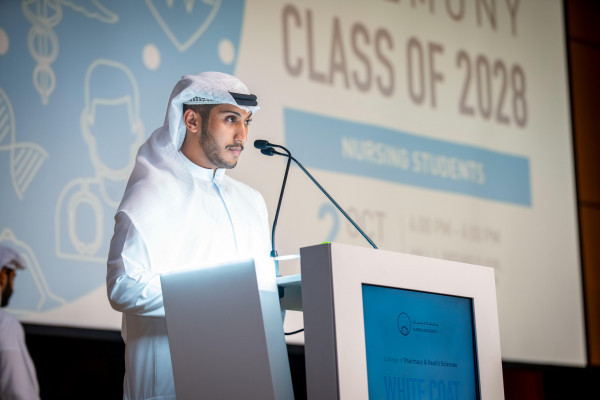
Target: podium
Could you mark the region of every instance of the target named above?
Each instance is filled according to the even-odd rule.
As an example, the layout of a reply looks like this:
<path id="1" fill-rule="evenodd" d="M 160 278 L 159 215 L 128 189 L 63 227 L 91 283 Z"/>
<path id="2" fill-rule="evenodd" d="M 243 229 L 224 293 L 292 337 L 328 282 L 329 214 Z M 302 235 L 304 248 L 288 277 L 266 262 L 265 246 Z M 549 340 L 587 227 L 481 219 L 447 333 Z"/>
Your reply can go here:
<path id="1" fill-rule="evenodd" d="M 504 399 L 494 272 L 491 268 L 341 244 L 323 244 L 300 249 L 301 275 L 275 278 L 273 262 L 250 260 L 194 270 L 170 273 L 161 277 L 177 399 L 220 398 L 294 399 L 279 305 L 304 312 L 306 378 L 308 399 L 446 399 L 450 398 L 496 400 Z"/>
<path id="2" fill-rule="evenodd" d="M 173 272 L 161 275 L 161 282 L 177 399 L 246 399 L 285 400 L 294 399 L 275 274 L 274 263 L 269 260 L 247 260 L 186 271 Z"/>
<path id="3" fill-rule="evenodd" d="M 455 262 L 334 243 L 301 248 L 302 304 L 304 315 L 305 360 L 308 399 L 467 399 L 500 400 L 504 398 L 494 271 L 490 268 Z"/>

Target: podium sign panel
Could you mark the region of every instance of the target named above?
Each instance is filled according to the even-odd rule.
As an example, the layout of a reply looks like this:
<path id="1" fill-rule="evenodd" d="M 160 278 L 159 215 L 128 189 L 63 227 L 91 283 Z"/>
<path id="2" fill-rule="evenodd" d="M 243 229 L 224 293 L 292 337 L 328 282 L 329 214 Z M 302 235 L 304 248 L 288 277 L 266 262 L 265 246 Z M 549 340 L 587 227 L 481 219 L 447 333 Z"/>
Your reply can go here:
<path id="1" fill-rule="evenodd" d="M 495 400 L 504 398 L 494 273 L 491 268 L 340 244 L 326 244 L 301 249 L 302 301 L 304 311 L 307 388 L 308 399 L 442 399 Z"/>
<path id="2" fill-rule="evenodd" d="M 474 326 L 472 315 L 472 299 L 466 298 L 362 284 L 369 397 L 377 399 L 382 398 L 400 398 L 413 392 L 421 399 L 479 399 L 479 393 L 477 359 L 475 351 Z"/>
<path id="3" fill-rule="evenodd" d="M 173 272 L 161 275 L 166 321 L 175 382 L 177 399 L 231 399 L 238 398 L 261 399 L 293 399 L 293 391 L 273 265 L 270 261 L 247 260 L 193 270 Z"/>

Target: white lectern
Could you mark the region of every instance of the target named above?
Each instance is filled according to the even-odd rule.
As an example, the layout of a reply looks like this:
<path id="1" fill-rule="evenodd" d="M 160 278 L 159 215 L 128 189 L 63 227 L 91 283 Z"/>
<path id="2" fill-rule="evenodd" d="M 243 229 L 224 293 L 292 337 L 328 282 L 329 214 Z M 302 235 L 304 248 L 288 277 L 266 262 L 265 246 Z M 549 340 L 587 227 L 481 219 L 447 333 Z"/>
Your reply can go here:
<path id="1" fill-rule="evenodd" d="M 195 270 L 170 273 L 161 276 L 168 333 L 178 399 L 218 398 L 273 399 L 293 399 L 293 393 L 279 304 L 292 309 L 304 309 L 307 395 L 310 400 L 334 399 L 447 399 L 500 400 L 504 399 L 494 272 L 491 268 L 340 244 L 324 244 L 301 249 L 301 276 L 277 278 L 284 295 L 280 302 L 272 261 L 265 268 L 251 260 Z"/>
<path id="2" fill-rule="evenodd" d="M 302 307 L 304 312 L 307 394 L 309 399 L 447 399 L 500 400 L 504 398 L 494 273 L 491 268 L 341 244 L 326 244 L 301 248 L 301 273 Z"/>
<path id="3" fill-rule="evenodd" d="M 275 276 L 275 271 L 272 261 L 248 260 L 226 264 L 160 275 L 177 399 L 244 399 L 279 400 L 293 399 L 293 391 Z"/>

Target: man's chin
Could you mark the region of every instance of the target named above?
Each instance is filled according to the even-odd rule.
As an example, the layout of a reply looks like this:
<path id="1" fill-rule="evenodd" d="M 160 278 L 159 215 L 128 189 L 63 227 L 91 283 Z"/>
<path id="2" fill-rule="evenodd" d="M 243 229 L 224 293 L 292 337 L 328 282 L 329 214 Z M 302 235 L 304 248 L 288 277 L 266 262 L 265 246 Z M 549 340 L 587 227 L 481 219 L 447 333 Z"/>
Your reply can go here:
<path id="1" fill-rule="evenodd" d="M 228 169 L 232 169 L 236 167 L 238 161 L 236 160 L 232 160 L 234 161 L 224 161 L 220 163 L 220 168 Z"/>
<path id="2" fill-rule="evenodd" d="M 231 169 L 235 167 L 237 165 L 238 159 L 236 158 L 227 159 L 223 157 L 219 156 L 213 156 L 213 157 L 209 159 L 212 165 L 222 169 Z"/>

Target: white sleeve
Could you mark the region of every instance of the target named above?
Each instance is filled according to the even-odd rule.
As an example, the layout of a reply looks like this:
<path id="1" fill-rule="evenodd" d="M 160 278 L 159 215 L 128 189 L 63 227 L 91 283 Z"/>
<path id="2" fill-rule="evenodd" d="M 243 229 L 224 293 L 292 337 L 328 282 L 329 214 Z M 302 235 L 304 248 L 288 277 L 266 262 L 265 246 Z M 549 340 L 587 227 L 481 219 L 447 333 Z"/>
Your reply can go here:
<path id="1" fill-rule="evenodd" d="M 159 274 L 151 270 L 149 257 L 146 246 L 141 236 L 125 213 L 119 212 L 115 218 L 115 231 L 111 241 L 107 265 L 107 289 L 109 302 L 114 309 L 123 313 L 144 316 L 164 316 L 163 300 Z"/>
<path id="2" fill-rule="evenodd" d="M 3 336 L 0 340 L 0 399 L 19 400 L 39 399 L 39 391 L 36 372 L 24 342 L 24 334 L 20 324 L 16 323 L 10 326 L 8 330 L 2 332 Z"/>

